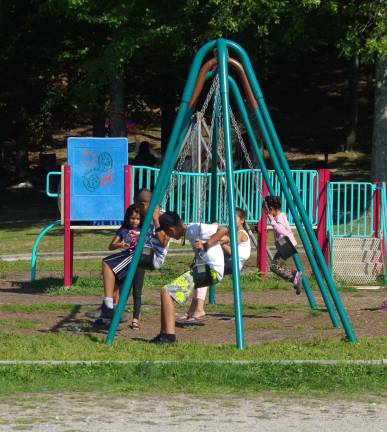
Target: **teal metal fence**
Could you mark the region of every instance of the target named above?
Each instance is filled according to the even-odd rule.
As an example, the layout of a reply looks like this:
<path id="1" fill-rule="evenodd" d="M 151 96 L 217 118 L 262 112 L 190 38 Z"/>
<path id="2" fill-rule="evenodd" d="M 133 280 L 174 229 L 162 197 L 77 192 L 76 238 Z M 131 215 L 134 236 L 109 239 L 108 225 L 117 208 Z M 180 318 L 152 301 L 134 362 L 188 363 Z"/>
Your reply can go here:
<path id="1" fill-rule="evenodd" d="M 381 237 L 383 241 L 384 265 L 384 269 L 385 283 L 387 286 L 387 192 L 386 183 L 382 183 L 381 186 Z"/>
<path id="2" fill-rule="evenodd" d="M 374 234 L 374 228 L 373 224 L 374 216 L 374 198 L 376 187 L 374 184 L 366 182 L 330 182 L 328 186 L 327 221 L 327 229 L 330 235 L 334 237 L 372 237 Z"/>
<path id="3" fill-rule="evenodd" d="M 213 203 L 209 196 L 212 186 L 211 173 L 199 173 L 173 172 L 171 178 L 169 192 L 161 204 L 163 208 L 175 211 L 183 217 L 185 223 L 192 222 L 211 222 L 210 217 Z M 234 171 L 234 181 L 236 193 L 236 205 L 246 211 L 247 223 L 255 223 L 261 218 L 262 198 L 262 174 L 260 170 L 243 169 Z M 318 206 L 318 192 L 317 185 L 318 173 L 314 170 L 293 170 L 292 174 L 311 223 L 317 225 Z M 132 198 L 140 188 L 153 189 L 159 174 L 159 169 L 142 166 L 132 166 Z M 225 184 L 225 173 L 220 171 L 217 175 L 216 192 L 218 196 L 218 207 L 216 211 L 216 220 L 220 223 L 227 223 L 228 213 Z M 269 171 L 270 178 L 277 195 L 282 195 L 282 210 L 287 212 L 290 224 L 294 226 L 294 221 L 288 210 L 288 206 L 281 190 L 277 176 L 274 171 Z"/>

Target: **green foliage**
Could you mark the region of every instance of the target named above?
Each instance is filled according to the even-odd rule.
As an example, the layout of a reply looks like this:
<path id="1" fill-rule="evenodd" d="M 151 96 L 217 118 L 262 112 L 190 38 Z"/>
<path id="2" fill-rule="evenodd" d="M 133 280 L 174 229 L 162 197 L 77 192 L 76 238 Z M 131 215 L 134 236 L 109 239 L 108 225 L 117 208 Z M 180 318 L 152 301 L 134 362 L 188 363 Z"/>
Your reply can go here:
<path id="1" fill-rule="evenodd" d="M 254 62 L 259 60 L 261 74 L 266 75 L 272 63 L 285 57 L 296 57 L 305 52 L 311 52 L 325 46 L 336 46 L 341 56 L 348 57 L 359 54 L 364 61 L 369 61 L 387 50 L 386 29 L 386 2 L 382 0 L 369 0 L 361 2 L 354 0 L 162 0 L 158 1 L 142 0 L 98 2 L 91 0 L 32 0 L 22 3 L 5 0 L 2 5 L 3 17 L 3 47 L 0 57 L 3 73 L 0 82 L 0 101 L 3 138 L 12 138 L 23 144 L 43 146 L 49 142 L 53 124 L 106 116 L 110 111 L 109 87 L 112 76 L 118 72 L 125 80 L 125 102 L 133 118 L 162 105 L 169 96 L 173 105 L 182 87 L 193 55 L 204 42 L 217 37 L 231 38 L 241 43 L 251 55 Z"/>
<path id="2" fill-rule="evenodd" d="M 337 7 L 335 11 L 338 26 L 341 30 L 338 35 L 339 35 L 338 47 L 342 55 L 348 58 L 356 54 L 361 56 L 365 60 L 373 60 L 376 55 L 382 54 L 387 51 L 387 5 L 385 1 L 381 0 L 371 0 L 360 2 L 353 0 L 337 1 Z"/>

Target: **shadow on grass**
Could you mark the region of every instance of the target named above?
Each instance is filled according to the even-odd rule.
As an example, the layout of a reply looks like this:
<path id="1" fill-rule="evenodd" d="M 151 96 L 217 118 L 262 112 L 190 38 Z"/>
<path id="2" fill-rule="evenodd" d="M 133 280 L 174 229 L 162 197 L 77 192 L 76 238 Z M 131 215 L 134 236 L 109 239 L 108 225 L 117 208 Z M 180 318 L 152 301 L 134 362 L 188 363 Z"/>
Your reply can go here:
<path id="1" fill-rule="evenodd" d="M 68 315 L 61 320 L 50 329 L 49 331 L 53 332 L 57 332 L 61 330 L 65 324 L 69 323 L 74 321 L 77 315 L 80 311 L 81 309 L 81 305 L 74 305 L 74 306 Z"/>
<path id="2" fill-rule="evenodd" d="M 63 288 L 63 278 L 53 277 L 44 278 L 30 282 L 31 281 L 10 281 L 12 287 L 1 289 L 1 292 L 6 292 L 16 294 L 46 294 L 53 290 Z M 75 284 L 78 278 L 74 276 L 73 280 L 73 284 Z"/>

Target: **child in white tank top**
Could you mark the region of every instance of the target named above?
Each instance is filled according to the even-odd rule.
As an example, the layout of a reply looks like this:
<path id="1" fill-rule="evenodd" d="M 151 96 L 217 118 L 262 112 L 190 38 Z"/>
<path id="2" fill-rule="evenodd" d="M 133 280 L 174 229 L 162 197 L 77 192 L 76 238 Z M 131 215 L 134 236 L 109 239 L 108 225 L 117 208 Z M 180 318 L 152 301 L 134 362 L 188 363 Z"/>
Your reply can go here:
<path id="1" fill-rule="evenodd" d="M 251 248 L 250 238 L 245 229 L 245 212 L 240 208 L 236 208 L 236 218 L 238 233 L 238 246 L 239 268 L 241 270 L 246 262 L 250 258 Z M 229 229 L 226 227 L 219 227 L 216 233 L 204 244 L 206 249 L 210 248 L 214 244 L 218 242 L 222 247 L 224 254 L 224 268 L 225 274 L 231 273 L 231 250 L 229 234 Z M 193 294 L 191 305 L 187 313 L 182 317 L 183 323 L 194 323 L 199 319 L 205 316 L 204 305 L 208 287 L 204 287 L 198 288 L 193 292 Z"/>

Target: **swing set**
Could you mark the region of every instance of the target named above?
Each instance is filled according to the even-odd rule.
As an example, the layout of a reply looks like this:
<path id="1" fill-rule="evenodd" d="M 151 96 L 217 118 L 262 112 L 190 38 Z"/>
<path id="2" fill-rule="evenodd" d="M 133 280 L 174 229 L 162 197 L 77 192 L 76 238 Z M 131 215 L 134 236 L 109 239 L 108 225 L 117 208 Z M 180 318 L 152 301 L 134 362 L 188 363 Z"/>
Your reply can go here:
<path id="1" fill-rule="evenodd" d="M 176 187 L 171 176 L 173 170 L 180 171 L 189 152 L 196 152 L 193 169 L 197 172 L 211 172 L 210 176 L 199 177 L 196 185 L 197 219 L 215 221 L 226 219 L 230 230 L 232 279 L 235 316 L 236 346 L 240 349 L 244 349 L 244 333 L 235 211 L 236 201 L 240 196 L 234 177 L 233 142 L 238 144 L 250 169 L 254 167 L 243 139 L 239 125 L 230 104 L 230 93 L 248 137 L 253 154 L 262 174 L 263 180 L 255 179 L 255 189 L 262 197 L 267 194 L 276 195 L 259 143 L 266 148 L 293 218 L 319 289 L 334 327 L 340 328 L 340 320 L 349 341 L 356 342 L 356 338 L 317 240 L 311 223 L 301 199 L 281 145 L 272 122 L 248 55 L 238 43 L 224 39 L 218 39 L 203 45 L 194 58 L 183 94 L 181 102 L 148 210 L 128 274 L 125 280 L 117 307 L 105 343 L 112 343 L 129 294 L 135 272 L 140 261 L 147 234 L 155 207 L 168 199 L 171 189 Z M 282 245 L 283 251 L 293 257 L 297 269 L 303 272 L 303 286 L 311 308 L 318 309 L 298 255 L 295 250 L 290 250 L 287 243 Z M 201 110 L 194 112 L 206 82 L 212 81 Z M 224 171 L 226 175 L 219 192 L 216 181 L 219 171 Z M 239 87 L 233 75 L 237 76 L 248 105 L 247 109 Z M 267 224 L 267 207 L 262 212 L 261 223 Z M 209 116 L 206 111 L 211 102 L 213 112 Z M 258 128 L 259 135 L 254 132 L 253 120 Z M 198 144 L 194 150 L 195 139 Z"/>

